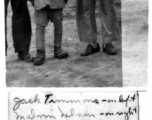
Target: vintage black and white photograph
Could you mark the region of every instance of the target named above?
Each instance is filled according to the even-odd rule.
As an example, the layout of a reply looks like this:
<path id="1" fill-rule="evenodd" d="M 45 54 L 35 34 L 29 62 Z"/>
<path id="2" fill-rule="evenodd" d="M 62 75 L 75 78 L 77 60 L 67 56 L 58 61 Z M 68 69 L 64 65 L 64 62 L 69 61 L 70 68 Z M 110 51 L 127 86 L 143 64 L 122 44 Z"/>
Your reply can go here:
<path id="1" fill-rule="evenodd" d="M 5 24 L 6 72 L 6 83 L 7 87 L 130 87 L 135 86 L 143 87 L 147 86 L 147 62 L 148 32 L 148 0 L 5 0 L 4 4 L 5 8 Z"/>

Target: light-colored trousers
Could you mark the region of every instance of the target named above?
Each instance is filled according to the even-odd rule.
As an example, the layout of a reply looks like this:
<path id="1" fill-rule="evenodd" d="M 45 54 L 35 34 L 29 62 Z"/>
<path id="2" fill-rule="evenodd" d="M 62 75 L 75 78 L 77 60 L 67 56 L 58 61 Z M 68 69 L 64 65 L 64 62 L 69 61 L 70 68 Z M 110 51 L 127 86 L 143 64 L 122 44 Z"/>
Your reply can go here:
<path id="1" fill-rule="evenodd" d="M 97 41 L 97 35 L 96 18 L 95 12 L 96 4 L 97 0 L 77 0 L 77 18 L 76 16 L 77 20 L 77 27 L 80 41 L 84 42 L 91 43 L 95 44 Z M 99 5 L 99 16 L 101 23 L 101 31 L 103 44 L 111 43 L 113 41 L 120 39 L 120 31 L 119 24 L 117 18 L 116 12 L 114 6 L 114 1 L 112 0 L 100 0 L 98 1 Z"/>

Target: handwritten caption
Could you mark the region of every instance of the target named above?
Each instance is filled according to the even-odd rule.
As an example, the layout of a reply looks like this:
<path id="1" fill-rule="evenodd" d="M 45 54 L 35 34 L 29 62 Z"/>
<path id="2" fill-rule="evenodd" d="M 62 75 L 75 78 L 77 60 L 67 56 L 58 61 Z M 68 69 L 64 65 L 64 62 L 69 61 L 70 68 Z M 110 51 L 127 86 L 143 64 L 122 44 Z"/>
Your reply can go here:
<path id="1" fill-rule="evenodd" d="M 116 92 L 63 92 L 52 92 L 30 93 L 15 93 L 11 92 L 9 95 L 9 119 L 12 120 L 68 120 L 119 120 L 117 119 L 124 120 L 138 120 L 139 112 L 139 96 L 138 92 L 122 92 L 124 93 Z"/>

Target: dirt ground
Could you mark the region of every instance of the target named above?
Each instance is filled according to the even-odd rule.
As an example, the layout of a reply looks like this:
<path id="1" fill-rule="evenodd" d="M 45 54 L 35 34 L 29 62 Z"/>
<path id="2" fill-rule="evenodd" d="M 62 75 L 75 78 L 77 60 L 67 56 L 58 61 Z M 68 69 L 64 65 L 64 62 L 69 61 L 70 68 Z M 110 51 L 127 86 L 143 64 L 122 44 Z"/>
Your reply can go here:
<path id="1" fill-rule="evenodd" d="M 123 39 L 122 43 L 123 49 L 123 58 L 121 52 L 121 41 L 114 42 L 114 44 L 118 50 L 118 54 L 114 56 L 109 56 L 102 52 L 102 51 L 98 53 L 91 56 L 85 57 L 80 57 L 80 53 L 84 48 L 85 45 L 79 42 L 76 25 L 75 16 L 75 4 L 76 0 L 70 0 L 64 12 L 64 19 L 63 26 L 64 30 L 63 39 L 63 45 L 64 49 L 70 53 L 70 58 L 63 60 L 58 60 L 53 58 L 53 25 L 50 23 L 46 30 L 46 60 L 44 65 L 36 67 L 31 63 L 26 63 L 22 61 L 17 61 L 17 54 L 14 53 L 11 30 L 11 19 L 12 13 L 9 5 L 8 22 L 8 44 L 9 46 L 8 51 L 8 55 L 6 58 L 6 67 L 7 71 L 6 76 L 6 83 L 8 87 L 122 87 L 122 85 L 126 86 L 139 85 L 139 86 L 146 85 L 146 81 L 147 55 L 147 33 L 148 29 L 147 16 L 148 10 L 147 6 L 147 2 L 126 2 L 124 6 L 122 14 L 124 18 L 123 25 L 123 33 L 122 35 Z M 31 16 L 32 22 L 32 37 L 30 51 L 31 55 L 35 56 L 36 52 L 35 43 L 35 27 L 33 15 L 34 11 L 33 7 L 29 3 L 29 8 Z M 98 34 L 98 40 L 101 46 L 102 44 L 100 32 L 100 22 L 97 14 Z M 133 7 L 133 5 L 136 5 L 137 10 L 131 11 L 130 7 Z M 137 74 L 139 82 L 132 76 Z M 117 10 L 118 16 L 120 16 L 120 10 L 118 7 Z M 138 76 L 143 72 L 142 78 Z M 124 79 L 122 82 L 122 75 L 123 74 Z M 140 19 L 142 15 L 146 16 Z M 138 23 L 136 22 L 136 16 L 138 20 Z M 138 9 L 142 5 L 142 9 Z M 137 12 L 141 14 L 133 14 Z M 138 29 L 138 24 L 141 26 Z M 123 65 L 123 71 L 122 68 L 122 63 Z"/>

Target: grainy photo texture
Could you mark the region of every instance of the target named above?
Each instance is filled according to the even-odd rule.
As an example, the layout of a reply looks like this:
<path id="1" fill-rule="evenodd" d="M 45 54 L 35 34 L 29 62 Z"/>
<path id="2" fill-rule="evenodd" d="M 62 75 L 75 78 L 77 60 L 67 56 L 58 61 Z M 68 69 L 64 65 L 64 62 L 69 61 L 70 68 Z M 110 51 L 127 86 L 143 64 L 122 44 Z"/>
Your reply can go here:
<path id="1" fill-rule="evenodd" d="M 6 67 L 7 71 L 6 76 L 6 83 L 8 87 L 112 87 L 135 86 L 147 86 L 147 52 L 148 30 L 148 0 L 72 0 L 5 0 L 5 26 L 6 58 Z M 136 77 L 140 79 L 135 79 Z"/>

